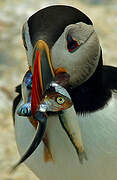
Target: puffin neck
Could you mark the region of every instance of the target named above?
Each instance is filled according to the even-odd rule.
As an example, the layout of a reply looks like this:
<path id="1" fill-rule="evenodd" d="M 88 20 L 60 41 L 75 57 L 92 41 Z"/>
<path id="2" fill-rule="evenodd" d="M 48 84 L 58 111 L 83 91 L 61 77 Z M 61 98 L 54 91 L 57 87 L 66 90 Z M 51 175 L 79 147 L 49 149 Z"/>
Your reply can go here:
<path id="1" fill-rule="evenodd" d="M 103 66 L 102 52 L 101 50 L 99 62 L 95 72 L 88 80 L 81 85 L 74 88 L 68 88 L 68 91 L 72 99 L 76 112 L 79 113 L 83 114 L 96 111 L 96 110 L 101 109 L 106 105 L 108 101 L 111 97 L 112 94 L 110 89 L 105 88 L 103 84 L 103 80 L 102 76 Z"/>
<path id="2" fill-rule="evenodd" d="M 85 88 L 83 87 L 91 89 L 101 88 L 103 86 L 102 79 L 102 71 L 103 63 L 102 54 L 102 50 L 100 50 L 100 56 L 98 65 L 93 75 L 85 82 L 80 86 L 79 87 L 83 88 L 81 87 Z"/>

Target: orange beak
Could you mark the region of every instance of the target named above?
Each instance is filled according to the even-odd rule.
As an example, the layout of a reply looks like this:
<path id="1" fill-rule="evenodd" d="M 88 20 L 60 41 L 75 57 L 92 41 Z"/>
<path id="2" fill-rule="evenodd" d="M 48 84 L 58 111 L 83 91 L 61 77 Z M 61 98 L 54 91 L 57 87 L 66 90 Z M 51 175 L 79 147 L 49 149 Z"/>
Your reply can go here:
<path id="1" fill-rule="evenodd" d="M 31 110 L 33 117 L 35 113 L 36 112 L 41 100 L 47 86 L 52 80 L 55 77 L 51 59 L 50 52 L 48 45 L 43 40 L 39 40 L 36 44 L 34 50 L 32 62 L 32 75 L 33 73 L 32 86 L 31 103 Z"/>

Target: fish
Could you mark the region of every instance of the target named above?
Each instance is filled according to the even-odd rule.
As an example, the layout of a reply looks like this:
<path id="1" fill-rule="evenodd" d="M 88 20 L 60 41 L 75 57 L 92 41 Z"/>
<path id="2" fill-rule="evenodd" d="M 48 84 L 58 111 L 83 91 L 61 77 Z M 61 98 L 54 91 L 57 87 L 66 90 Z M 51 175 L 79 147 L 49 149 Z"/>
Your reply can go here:
<path id="1" fill-rule="evenodd" d="M 44 97 L 41 101 L 39 105 L 38 111 L 42 112 L 46 112 L 50 111 L 51 112 L 56 112 L 68 109 L 69 108 L 72 106 L 72 102 L 71 98 L 66 89 L 54 81 L 52 81 L 49 85 L 49 86 L 46 91 Z"/>

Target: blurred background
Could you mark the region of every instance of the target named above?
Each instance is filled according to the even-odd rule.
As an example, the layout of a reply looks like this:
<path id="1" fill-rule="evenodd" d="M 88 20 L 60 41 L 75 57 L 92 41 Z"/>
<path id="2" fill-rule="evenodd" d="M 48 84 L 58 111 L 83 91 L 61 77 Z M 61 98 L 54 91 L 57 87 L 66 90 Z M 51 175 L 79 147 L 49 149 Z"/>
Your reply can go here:
<path id="1" fill-rule="evenodd" d="M 13 175 L 8 174 L 9 169 L 18 161 L 19 157 L 15 141 L 14 133 L 14 129 L 12 119 L 12 106 L 13 98 L 17 95 L 14 91 L 16 86 L 21 82 L 25 72 L 28 69 L 25 52 L 22 42 L 21 33 L 23 23 L 27 20 L 28 17 L 38 10 L 49 5 L 56 4 L 62 4 L 71 5 L 78 8 L 86 14 L 91 18 L 93 22 L 99 38 L 103 51 L 104 64 L 109 64 L 117 67 L 117 1 L 115 0 L 69 0 L 47 0 L 11 0 L 0 0 L 0 180 L 38 180 L 32 173 L 25 165 L 21 165 Z"/>

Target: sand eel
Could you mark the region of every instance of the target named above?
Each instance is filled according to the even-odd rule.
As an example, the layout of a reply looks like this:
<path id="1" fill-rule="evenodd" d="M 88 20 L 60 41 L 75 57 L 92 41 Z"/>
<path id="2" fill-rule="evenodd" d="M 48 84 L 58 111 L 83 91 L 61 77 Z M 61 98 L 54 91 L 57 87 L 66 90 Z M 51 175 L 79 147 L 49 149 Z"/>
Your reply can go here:
<path id="1" fill-rule="evenodd" d="M 28 167 L 34 172 L 36 176 L 43 180 L 66 180 L 78 180 L 76 179 L 89 180 L 109 180 L 111 179 L 116 180 L 117 175 L 116 170 L 117 163 L 116 159 L 117 155 L 117 127 L 116 106 L 117 102 L 116 98 L 117 80 L 116 81 L 117 73 L 117 68 L 103 65 L 102 50 L 98 38 L 91 21 L 84 13 L 75 8 L 67 6 L 51 6 L 39 11 L 30 17 L 23 27 L 23 37 L 28 59 L 29 66 L 32 66 L 32 60 L 34 45 L 40 40 L 46 42 L 50 50 L 50 55 L 54 69 L 62 67 L 65 69 L 70 76 L 70 80 L 66 89 L 70 96 L 73 104 L 72 109 L 70 108 L 66 110 L 69 115 L 64 116 L 64 119 L 60 120 L 63 114 L 61 114 L 51 113 L 48 116 L 48 120 L 46 130 L 48 137 L 50 147 L 54 161 L 54 164 L 50 161 L 46 163 L 43 157 L 43 154 L 45 145 L 42 140 L 35 151 L 25 162 Z M 15 99 L 13 111 L 14 112 L 16 141 L 19 152 L 22 156 L 30 144 L 35 133 L 35 129 L 27 119 L 27 117 L 18 116 L 16 112 L 21 104 L 23 104 L 21 94 Z M 61 126 L 63 120 L 68 118 L 72 116 L 72 120 L 76 119 L 79 123 L 85 151 L 87 154 L 88 160 L 81 164 L 78 159 L 76 150 L 70 140 L 72 133 L 67 134 L 64 127 Z M 76 138 L 74 142 L 78 141 L 76 134 L 78 127 L 76 129 L 70 120 L 69 125 L 69 133 L 75 131 L 74 137 Z"/>

